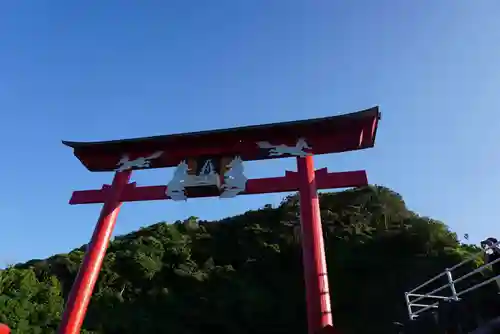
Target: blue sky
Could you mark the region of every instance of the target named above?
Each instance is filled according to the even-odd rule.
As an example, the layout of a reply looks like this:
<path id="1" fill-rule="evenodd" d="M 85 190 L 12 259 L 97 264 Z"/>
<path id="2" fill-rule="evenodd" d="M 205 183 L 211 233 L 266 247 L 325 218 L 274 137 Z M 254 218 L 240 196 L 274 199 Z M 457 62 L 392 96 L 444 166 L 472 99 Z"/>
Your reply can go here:
<path id="1" fill-rule="evenodd" d="M 412 210 L 444 221 L 460 235 L 469 233 L 472 241 L 498 233 L 498 190 L 500 186 L 500 161 L 497 140 L 500 127 L 500 37 L 499 2 L 495 0 L 469 1 L 464 0 L 376 1 L 346 0 L 164 1 L 29 1 L 0 3 L 0 139 L 3 144 L 0 159 L 2 187 L 0 194 L 0 218 L 1 224 L 0 261 L 2 265 L 68 251 L 88 241 L 101 206 L 68 206 L 72 190 L 96 188 L 111 180 L 112 174 L 92 174 L 84 169 L 60 140 L 101 140 L 174 133 L 334 115 L 380 105 L 383 113 L 375 149 L 337 155 L 321 156 L 316 159 L 317 168 L 328 166 L 331 171 L 367 169 L 371 183 L 386 185 L 401 193 Z M 204 199 L 179 203 L 168 201 L 124 204 L 115 232 L 121 235 L 161 220 L 171 221 L 193 215 L 206 219 L 216 219 L 280 201 L 284 194 L 235 198 L 231 201 Z M 293 158 L 278 161 L 249 163 L 246 174 L 255 177 L 283 175 L 285 169 L 295 169 Z M 142 185 L 168 183 L 172 170 L 138 171 L 133 179 Z"/>

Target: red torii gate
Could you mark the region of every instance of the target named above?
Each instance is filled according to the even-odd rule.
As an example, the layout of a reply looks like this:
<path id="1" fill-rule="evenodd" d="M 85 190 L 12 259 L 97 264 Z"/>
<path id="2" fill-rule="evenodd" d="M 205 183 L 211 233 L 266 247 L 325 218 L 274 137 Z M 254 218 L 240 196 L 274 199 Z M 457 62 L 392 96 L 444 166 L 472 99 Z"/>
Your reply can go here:
<path id="1" fill-rule="evenodd" d="M 368 184 L 366 171 L 356 171 L 332 173 L 325 168 L 315 171 L 313 164 L 313 155 L 343 152 L 373 147 L 380 114 L 377 106 L 363 111 L 344 115 L 300 121 L 162 136 L 101 142 L 62 142 L 74 150 L 75 155 L 89 171 L 98 172 L 115 171 L 115 175 L 111 185 L 103 185 L 101 189 L 94 190 L 74 191 L 69 204 L 104 203 L 102 210 L 81 266 L 67 301 L 58 333 L 63 334 L 79 334 L 122 202 L 161 200 L 169 199 L 182 200 L 189 198 L 217 196 L 228 198 L 238 195 L 299 191 L 304 274 L 306 290 L 308 333 L 329 332 L 335 333 L 333 327 L 321 222 L 317 189 L 327 189 L 364 186 Z M 243 161 L 265 160 L 286 157 L 297 157 L 297 172 L 286 171 L 284 177 L 248 179 L 243 175 Z M 178 166 L 173 178 L 168 185 L 154 186 L 140 186 L 129 182 L 132 170 L 171 167 Z"/>

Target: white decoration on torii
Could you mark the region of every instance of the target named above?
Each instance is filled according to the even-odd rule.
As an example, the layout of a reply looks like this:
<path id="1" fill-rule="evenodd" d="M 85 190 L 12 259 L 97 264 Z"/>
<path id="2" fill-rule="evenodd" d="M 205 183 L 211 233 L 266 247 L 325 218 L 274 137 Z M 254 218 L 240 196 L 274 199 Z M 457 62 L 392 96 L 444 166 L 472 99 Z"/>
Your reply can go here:
<path id="1" fill-rule="evenodd" d="M 188 176 L 189 167 L 185 161 L 181 161 L 179 165 L 177 166 L 171 181 L 167 184 L 167 191 L 166 193 L 171 199 L 176 201 L 187 200 L 187 197 L 185 193 L 185 183 Z"/>
<path id="2" fill-rule="evenodd" d="M 256 143 L 260 148 L 265 149 L 269 149 L 269 156 L 279 156 L 287 154 L 290 155 L 302 157 L 313 155 L 310 153 L 303 150 L 306 149 L 312 149 L 303 138 L 299 138 L 295 146 L 289 146 L 282 144 L 278 145 L 274 145 L 269 142 L 265 141 L 258 142 Z"/>
<path id="3" fill-rule="evenodd" d="M 248 178 L 244 174 L 243 160 L 238 156 L 237 156 L 227 165 L 230 169 L 224 173 L 224 183 L 222 187 L 223 192 L 221 193 L 220 198 L 230 198 L 234 197 L 246 189 L 246 185 Z"/>
<path id="4" fill-rule="evenodd" d="M 130 158 L 128 154 L 124 154 L 120 160 L 117 164 L 118 168 L 114 169 L 119 172 L 120 172 L 128 170 L 134 168 L 147 168 L 151 166 L 151 160 L 159 158 L 163 153 L 163 151 L 158 151 L 146 157 L 140 157 L 133 160 L 130 160 Z"/>

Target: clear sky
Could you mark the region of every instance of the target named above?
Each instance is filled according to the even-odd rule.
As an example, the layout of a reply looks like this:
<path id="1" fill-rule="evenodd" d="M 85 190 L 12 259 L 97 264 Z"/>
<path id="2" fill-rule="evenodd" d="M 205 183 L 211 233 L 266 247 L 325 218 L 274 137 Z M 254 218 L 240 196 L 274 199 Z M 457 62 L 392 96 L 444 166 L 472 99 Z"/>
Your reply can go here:
<path id="1" fill-rule="evenodd" d="M 88 242 L 101 206 L 68 206 L 72 190 L 96 188 L 111 180 L 112 174 L 93 174 L 84 169 L 60 140 L 102 140 L 175 133 L 335 115 L 380 105 L 383 114 L 375 149 L 316 158 L 317 168 L 328 166 L 331 171 L 366 169 L 371 182 L 388 186 L 401 193 L 411 209 L 443 221 L 459 234 L 469 233 L 472 241 L 500 233 L 498 212 L 500 183 L 498 137 L 500 126 L 500 2 L 496 0 L 416 0 L 335 0 L 101 1 L 25 0 L 0 3 L 0 166 L 2 190 L 0 194 L 0 261 L 2 265 L 69 251 Z M 124 234 L 161 220 L 172 221 L 192 215 L 211 220 L 239 213 L 271 203 L 278 204 L 284 194 L 236 198 L 232 200 L 206 199 L 177 203 L 167 201 L 124 204 L 115 233 Z M 247 166 L 248 177 L 277 176 L 296 166 L 293 158 L 279 161 L 252 163 Z M 142 185 L 167 184 L 173 170 L 138 171 L 133 179 Z"/>

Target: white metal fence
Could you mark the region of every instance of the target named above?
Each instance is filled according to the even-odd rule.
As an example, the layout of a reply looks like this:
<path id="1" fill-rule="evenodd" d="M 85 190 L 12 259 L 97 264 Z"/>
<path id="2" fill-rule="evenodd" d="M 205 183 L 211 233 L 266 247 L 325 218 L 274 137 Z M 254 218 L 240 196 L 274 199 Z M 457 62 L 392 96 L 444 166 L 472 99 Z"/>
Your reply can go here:
<path id="1" fill-rule="evenodd" d="M 484 255 L 487 250 L 497 246 L 500 242 L 498 242 L 493 245 L 487 247 L 482 251 L 468 258 L 454 266 L 449 268 L 408 292 L 405 293 L 405 297 L 409 316 L 411 320 L 415 319 L 421 313 L 434 308 L 438 308 L 439 300 L 459 300 L 460 296 L 493 282 L 497 279 L 500 279 L 500 275 L 485 280 L 470 287 L 466 288 L 461 291 L 457 290 L 456 283 L 463 281 L 475 274 L 482 272 L 494 264 L 500 261 L 500 258 L 495 260 L 480 267 L 457 278 L 454 278 L 453 273 L 455 270 L 470 262 L 471 262 Z M 421 292 L 432 283 L 445 276 L 447 283 L 429 292 Z"/>

